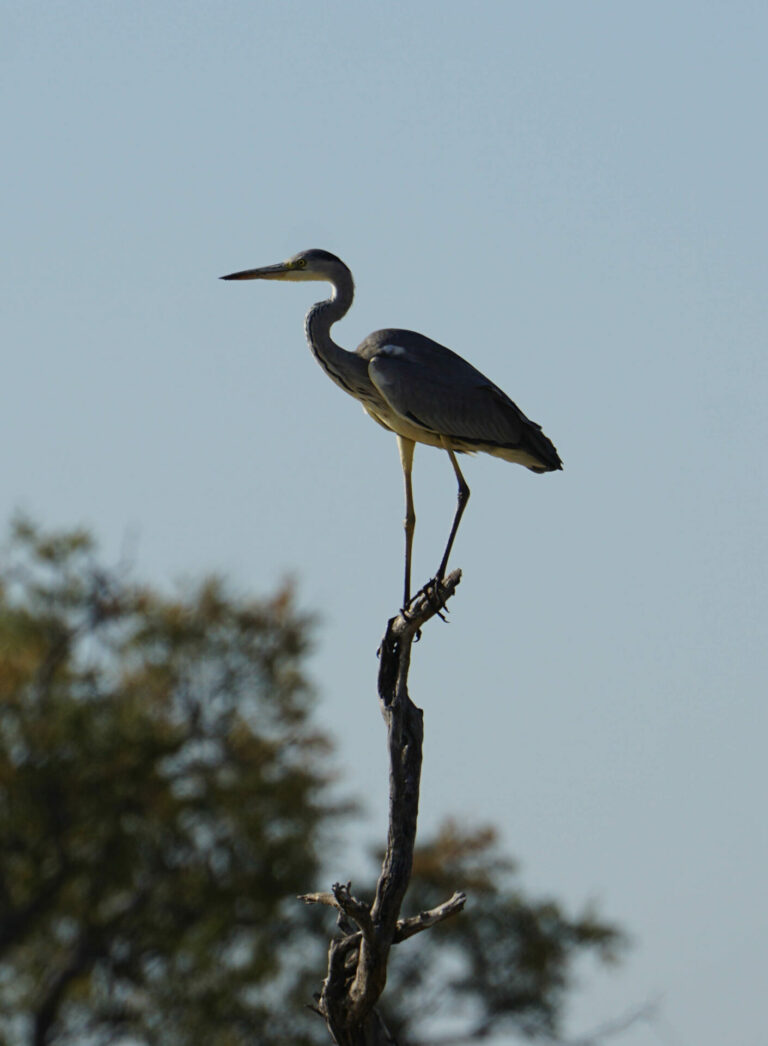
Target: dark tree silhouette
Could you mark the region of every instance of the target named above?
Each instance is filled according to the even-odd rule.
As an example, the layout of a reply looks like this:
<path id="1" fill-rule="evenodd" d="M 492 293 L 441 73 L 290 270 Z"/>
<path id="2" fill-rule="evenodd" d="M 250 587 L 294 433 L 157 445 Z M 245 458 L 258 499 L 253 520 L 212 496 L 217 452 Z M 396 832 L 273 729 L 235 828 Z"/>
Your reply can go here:
<path id="1" fill-rule="evenodd" d="M 308 620 L 297 612 L 289 588 L 263 601 L 235 599 L 217 581 L 208 581 L 178 600 L 125 584 L 95 563 L 91 540 L 82 532 L 48 537 L 21 523 L 3 569 L 0 591 L 0 853 L 0 1029 L 8 1042 L 115 1041 L 245 1043 L 268 1027 L 275 1041 L 287 1035 L 300 1042 L 301 1005 L 309 993 L 306 958 L 317 952 L 305 916 L 289 898 L 318 876 L 321 841 L 340 811 L 329 798 L 328 742 L 311 723 L 312 695 L 301 669 L 308 642 Z"/>

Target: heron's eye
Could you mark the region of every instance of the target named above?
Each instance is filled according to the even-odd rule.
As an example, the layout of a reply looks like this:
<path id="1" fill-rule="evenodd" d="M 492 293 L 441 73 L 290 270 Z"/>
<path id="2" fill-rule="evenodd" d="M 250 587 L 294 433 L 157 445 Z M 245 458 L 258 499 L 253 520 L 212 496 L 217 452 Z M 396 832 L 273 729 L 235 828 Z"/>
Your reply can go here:
<path id="1" fill-rule="evenodd" d="M 307 263 L 305 258 L 300 258 L 295 263 L 295 267 L 301 269 L 305 268 Z"/>

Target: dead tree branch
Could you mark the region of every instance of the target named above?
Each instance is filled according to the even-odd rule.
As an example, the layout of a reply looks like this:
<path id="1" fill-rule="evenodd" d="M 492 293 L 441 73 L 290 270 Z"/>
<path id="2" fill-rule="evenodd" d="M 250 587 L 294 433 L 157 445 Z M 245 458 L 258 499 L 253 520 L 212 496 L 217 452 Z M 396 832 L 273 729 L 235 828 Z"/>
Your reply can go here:
<path id="1" fill-rule="evenodd" d="M 375 1008 L 386 983 L 389 954 L 391 946 L 433 926 L 461 910 L 467 898 L 460 892 L 436 908 L 402 920 L 399 913 L 410 881 L 416 834 L 422 757 L 423 713 L 410 699 L 407 686 L 412 644 L 420 637 L 422 627 L 435 615 L 441 615 L 462 577 L 457 569 L 441 582 L 433 582 L 415 597 L 407 611 L 389 620 L 379 651 L 378 690 L 382 714 L 387 725 L 389 760 L 389 822 L 387 844 L 373 902 L 370 906 L 351 895 L 351 884 L 334 884 L 331 892 L 302 895 L 304 902 L 325 904 L 338 910 L 341 934 L 330 941 L 327 974 L 315 1008 L 324 1018 L 336 1046 L 393 1046 L 393 1041 Z"/>
<path id="2" fill-rule="evenodd" d="M 462 910 L 466 902 L 466 894 L 462 892 L 456 892 L 450 899 L 441 905 L 429 910 L 421 912 L 417 915 L 406 919 L 398 920 L 397 927 L 393 943 L 398 943 L 434 926 Z"/>

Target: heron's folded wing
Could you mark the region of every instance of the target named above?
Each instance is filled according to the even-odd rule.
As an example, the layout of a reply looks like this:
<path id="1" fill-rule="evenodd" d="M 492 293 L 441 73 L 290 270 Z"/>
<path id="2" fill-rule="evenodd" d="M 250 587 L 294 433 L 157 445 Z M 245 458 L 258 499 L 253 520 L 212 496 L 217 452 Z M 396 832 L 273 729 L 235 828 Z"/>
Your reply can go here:
<path id="1" fill-rule="evenodd" d="M 452 354 L 443 358 L 424 357 L 393 347 L 388 353 L 385 349 L 369 360 L 369 374 L 373 383 L 392 409 L 400 416 L 432 432 L 462 440 L 506 446 L 516 446 L 525 441 L 526 432 L 530 427 L 538 429 L 503 392 L 463 359 Z"/>

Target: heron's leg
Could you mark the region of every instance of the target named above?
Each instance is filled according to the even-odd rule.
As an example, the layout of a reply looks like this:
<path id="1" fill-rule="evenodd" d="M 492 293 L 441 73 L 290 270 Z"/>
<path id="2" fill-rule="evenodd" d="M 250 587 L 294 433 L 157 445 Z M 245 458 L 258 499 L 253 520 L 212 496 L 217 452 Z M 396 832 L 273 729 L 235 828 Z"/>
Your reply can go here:
<path id="1" fill-rule="evenodd" d="M 404 479 L 406 512 L 404 521 L 405 537 L 404 603 L 402 608 L 407 609 L 410 600 L 411 570 L 411 557 L 414 531 L 416 520 L 413 499 L 411 474 L 415 445 L 414 441 L 398 435 L 398 444 Z"/>
<path id="2" fill-rule="evenodd" d="M 449 557 L 460 522 L 470 495 L 470 489 L 465 480 L 460 469 L 455 455 L 452 449 L 443 441 L 443 445 L 449 456 L 458 482 L 458 503 L 452 526 L 444 554 L 436 575 L 436 580 L 441 581 L 445 574 Z"/>

